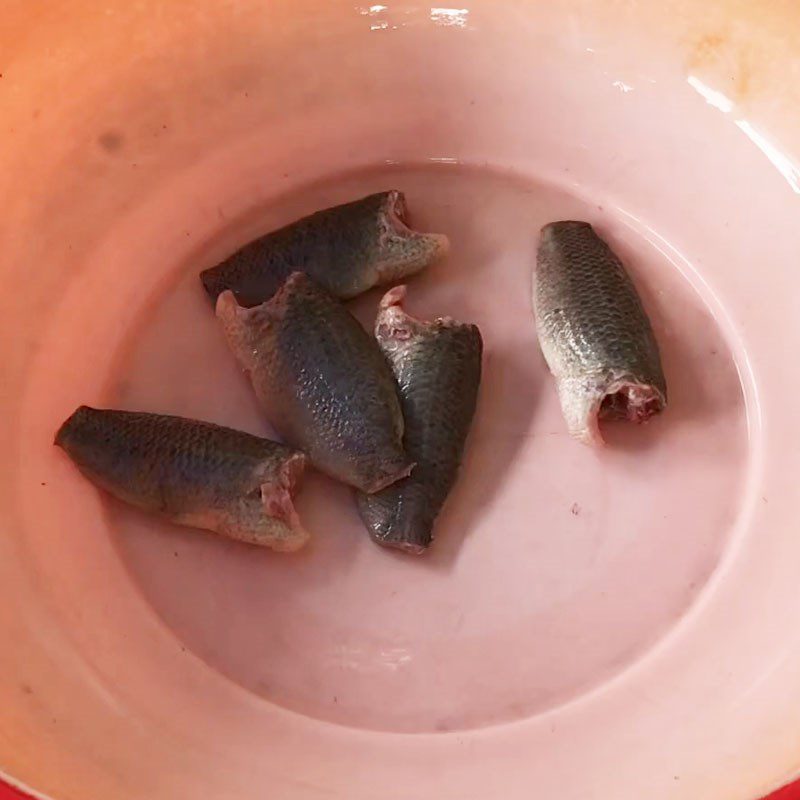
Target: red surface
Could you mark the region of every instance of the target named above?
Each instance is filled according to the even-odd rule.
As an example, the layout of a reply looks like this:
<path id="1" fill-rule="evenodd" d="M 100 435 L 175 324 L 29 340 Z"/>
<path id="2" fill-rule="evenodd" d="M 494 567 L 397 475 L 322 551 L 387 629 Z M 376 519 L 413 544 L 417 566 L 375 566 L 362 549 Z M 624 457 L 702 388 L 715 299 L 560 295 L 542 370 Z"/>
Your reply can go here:
<path id="1" fill-rule="evenodd" d="M 800 781 L 779 791 L 764 800 L 800 800 Z M 27 796 L 17 792 L 0 783 L 0 800 L 28 800 Z M 87 800 L 97 800 L 94 798 L 87 798 Z"/>

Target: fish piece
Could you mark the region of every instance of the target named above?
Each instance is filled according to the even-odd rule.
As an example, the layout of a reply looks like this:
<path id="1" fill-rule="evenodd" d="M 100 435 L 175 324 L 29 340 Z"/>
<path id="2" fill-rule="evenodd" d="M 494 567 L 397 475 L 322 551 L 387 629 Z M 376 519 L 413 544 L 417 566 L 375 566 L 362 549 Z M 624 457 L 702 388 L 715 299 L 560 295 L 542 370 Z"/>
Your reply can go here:
<path id="1" fill-rule="evenodd" d="M 394 190 L 370 195 L 349 203 L 322 210 L 251 242 L 220 264 L 201 273 L 201 281 L 214 302 L 223 291 L 232 290 L 240 304 L 249 307 L 268 301 L 293 271 L 303 271 L 333 295 L 343 299 L 351 298 L 372 288 L 418 272 L 447 252 L 449 245 L 446 235 L 418 233 L 408 227 L 405 199 L 402 192 Z"/>
<path id="2" fill-rule="evenodd" d="M 65 421 L 55 436 L 55 444 L 62 448 L 90 481 L 127 503 L 162 516 L 178 524 L 210 530 L 230 538 L 283 551 L 295 551 L 304 545 L 309 537 L 300 522 L 291 501 L 305 468 L 306 456 L 276 442 L 206 422 L 166 415 L 93 408 L 82 405 Z"/>
<path id="3" fill-rule="evenodd" d="M 244 369 L 248 372 L 258 398 L 273 425 L 289 444 L 305 452 L 320 471 L 370 494 L 409 474 L 414 465 L 402 448 L 403 418 L 391 370 L 376 343 L 341 303 L 302 272 L 294 272 L 269 302 L 249 309 L 241 307 L 230 290 L 219 295 L 216 311 L 229 345 Z"/>
<path id="4" fill-rule="evenodd" d="M 533 285 L 533 302 L 540 347 L 556 381 L 562 412 L 570 433 L 587 444 L 603 444 L 598 418 L 625 419 L 639 423 L 662 411 L 667 404 L 667 391 L 657 343 L 650 323 L 631 280 L 619 259 L 588 222 L 559 220 L 542 228 Z"/>
<path id="5" fill-rule="evenodd" d="M 359 494 L 357 500 L 361 516 L 373 539 L 380 544 L 418 554 L 424 552 L 432 542 L 434 522 L 456 480 L 467 436 L 474 414 L 481 375 L 482 339 L 478 327 L 448 318 L 425 321 L 415 319 L 402 309 L 407 287 L 398 286 L 387 293 L 382 300 L 375 325 L 375 335 L 393 370 L 399 389 L 405 424 L 404 444 L 409 457 L 417 462 L 410 476 L 375 494 Z"/>

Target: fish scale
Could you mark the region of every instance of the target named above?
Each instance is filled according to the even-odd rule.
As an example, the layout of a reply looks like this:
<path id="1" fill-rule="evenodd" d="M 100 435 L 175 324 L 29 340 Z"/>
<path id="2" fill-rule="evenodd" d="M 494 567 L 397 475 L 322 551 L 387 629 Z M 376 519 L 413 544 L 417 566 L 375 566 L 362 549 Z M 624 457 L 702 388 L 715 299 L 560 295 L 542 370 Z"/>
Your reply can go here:
<path id="1" fill-rule="evenodd" d="M 402 192 L 393 190 L 370 195 L 355 201 L 319 211 L 249 243 L 220 264 L 201 273 L 201 281 L 214 302 L 223 291 L 232 290 L 241 305 L 251 307 L 269 300 L 293 271 L 303 271 L 335 296 L 346 299 L 362 293 L 373 287 L 416 273 L 448 251 L 448 239 L 445 235 L 418 233 L 407 227 L 405 198 Z"/>
<path id="2" fill-rule="evenodd" d="M 375 494 L 358 496 L 359 511 L 373 539 L 380 544 L 415 553 L 422 553 L 432 543 L 434 523 L 456 480 L 468 432 L 474 415 L 481 372 L 482 342 L 478 327 L 447 318 L 426 322 L 411 317 L 401 307 L 406 291 L 402 286 L 389 291 L 382 301 L 375 325 L 376 337 L 393 370 L 399 388 L 405 424 L 404 447 L 416 465 L 410 476 Z"/>
<path id="3" fill-rule="evenodd" d="M 587 222 L 562 221 L 548 224 L 542 230 L 533 285 L 533 302 L 540 345 L 548 365 L 556 380 L 563 413 L 571 434 L 591 444 L 603 442 L 596 422 L 599 416 L 620 417 L 642 422 L 666 406 L 667 392 L 657 341 L 633 283 L 619 259 Z"/>
<path id="4" fill-rule="evenodd" d="M 128 503 L 166 517 L 177 523 L 208 529 L 228 537 L 281 550 L 295 550 L 304 544 L 308 537 L 298 521 L 290 498 L 304 469 L 305 456 L 279 443 L 213 424 L 169 415 L 81 407 L 63 424 L 56 435 L 55 444 L 61 447 L 92 482 Z"/>
<path id="5" fill-rule="evenodd" d="M 250 376 L 255 392 L 270 421 L 289 444 L 305 452 L 318 469 L 365 492 L 374 492 L 408 474 L 414 464 L 402 450 L 403 418 L 391 370 L 376 343 L 341 303 L 302 272 L 294 272 L 269 302 L 247 309 L 239 305 L 231 292 L 224 292 L 217 302 L 217 314 L 231 349 Z"/>

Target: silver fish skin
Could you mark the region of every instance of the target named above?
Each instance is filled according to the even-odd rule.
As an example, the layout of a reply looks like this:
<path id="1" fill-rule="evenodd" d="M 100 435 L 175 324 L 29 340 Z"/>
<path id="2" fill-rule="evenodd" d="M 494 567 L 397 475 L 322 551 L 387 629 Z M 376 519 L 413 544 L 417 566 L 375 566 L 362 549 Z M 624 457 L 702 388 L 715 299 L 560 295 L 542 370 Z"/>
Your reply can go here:
<path id="1" fill-rule="evenodd" d="M 406 286 L 398 286 L 384 295 L 375 324 L 375 335 L 392 368 L 399 389 L 405 422 L 404 447 L 416 465 L 411 475 L 375 494 L 357 496 L 359 512 L 372 538 L 379 544 L 416 554 L 424 552 L 433 541 L 435 521 L 457 478 L 467 437 L 475 411 L 481 375 L 482 339 L 478 327 L 448 318 L 425 321 L 416 319 L 404 311 L 402 304 L 406 294 Z"/>
<path id="2" fill-rule="evenodd" d="M 306 453 L 317 469 L 368 494 L 377 491 L 409 474 L 414 464 L 402 448 L 403 418 L 392 373 L 376 342 L 340 302 L 302 272 L 294 272 L 269 302 L 247 309 L 239 305 L 230 290 L 222 293 L 217 302 L 217 314 L 230 348 L 248 374 L 267 417 L 290 445 Z"/>
<path id="3" fill-rule="evenodd" d="M 664 410 L 667 403 L 667 389 L 656 338 L 633 283 L 620 260 L 588 222 L 566 220 L 548 224 L 542 228 L 533 283 L 533 304 L 539 342 L 546 361 L 555 378 L 562 411 L 570 433 L 583 443 L 599 445 L 604 442 L 597 420 L 614 417 L 641 423 Z"/>
<path id="4" fill-rule="evenodd" d="M 240 305 L 251 307 L 269 300 L 293 271 L 303 271 L 332 294 L 342 299 L 351 298 L 378 285 L 389 283 L 418 272 L 448 252 L 449 244 L 446 235 L 416 232 L 409 227 L 404 194 L 396 189 L 367 196 L 358 200 L 319 211 L 253 241 L 216 266 L 201 272 L 202 283 L 213 302 L 225 290 L 232 290 Z"/>
<path id="5" fill-rule="evenodd" d="M 60 427 L 53 442 L 63 449 L 89 481 L 127 503 L 185 526 L 210 530 L 230 538 L 281 551 L 295 551 L 310 538 L 298 519 L 292 500 L 305 468 L 306 456 L 279 443 L 210 423 L 167 415 L 93 408 L 81 405 Z"/>

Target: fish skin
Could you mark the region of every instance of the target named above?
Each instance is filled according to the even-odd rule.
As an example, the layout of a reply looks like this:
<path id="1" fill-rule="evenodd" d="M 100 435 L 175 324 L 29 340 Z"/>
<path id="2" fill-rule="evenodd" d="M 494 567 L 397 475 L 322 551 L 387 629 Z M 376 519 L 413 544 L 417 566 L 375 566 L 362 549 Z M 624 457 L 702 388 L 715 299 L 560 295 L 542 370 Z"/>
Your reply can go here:
<path id="1" fill-rule="evenodd" d="M 61 447 L 90 481 L 127 503 L 184 525 L 210 530 L 231 538 L 280 551 L 295 551 L 304 545 L 309 537 L 298 519 L 291 500 L 305 468 L 306 456 L 279 443 L 210 423 L 167 415 L 80 407 L 66 420 L 56 434 L 54 444 Z"/>
<path id="2" fill-rule="evenodd" d="M 414 465 L 402 449 L 403 417 L 392 373 L 375 341 L 341 303 L 302 272 L 294 272 L 270 301 L 249 309 L 239 306 L 231 291 L 222 292 L 217 302 L 217 313 L 230 348 L 249 375 L 256 394 L 270 421 L 289 444 L 305 452 L 316 468 L 341 481 L 370 494 L 409 474 Z"/>
<path id="3" fill-rule="evenodd" d="M 391 366 L 398 384 L 405 422 L 404 443 L 408 454 L 417 464 L 410 476 L 375 494 L 358 494 L 357 499 L 360 514 L 373 540 L 382 545 L 417 554 L 424 552 L 433 540 L 434 522 L 456 480 L 468 432 L 474 415 L 481 375 L 482 339 L 477 326 L 458 322 L 448 318 L 426 321 L 415 319 L 402 309 L 407 287 L 398 286 L 388 292 L 382 300 L 375 325 L 375 335 Z"/>
<path id="4" fill-rule="evenodd" d="M 533 304 L 539 342 L 546 361 L 555 378 L 562 411 L 570 433 L 583 443 L 599 445 L 603 443 L 597 419 L 607 417 L 642 422 L 666 408 L 667 390 L 656 339 L 633 283 L 619 259 L 589 223 L 566 220 L 547 224 L 542 229 L 533 284 Z"/>
<path id="5" fill-rule="evenodd" d="M 304 271 L 332 294 L 342 299 L 351 298 L 381 284 L 389 283 L 422 270 L 447 252 L 450 243 L 445 235 L 413 232 L 407 225 L 405 199 L 402 192 L 392 190 L 367 196 L 358 200 L 319 211 L 249 243 L 220 264 L 201 273 L 202 284 L 214 302 L 224 290 L 232 290 L 241 306 L 251 307 L 269 300 L 293 271 Z"/>

